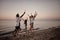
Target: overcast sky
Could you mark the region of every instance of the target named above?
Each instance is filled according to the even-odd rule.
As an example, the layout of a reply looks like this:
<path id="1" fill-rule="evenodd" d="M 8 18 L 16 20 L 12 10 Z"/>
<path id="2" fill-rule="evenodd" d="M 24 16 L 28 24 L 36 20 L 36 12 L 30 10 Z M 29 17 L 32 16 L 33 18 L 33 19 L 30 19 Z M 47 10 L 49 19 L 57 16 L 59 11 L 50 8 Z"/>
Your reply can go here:
<path id="1" fill-rule="evenodd" d="M 26 9 L 26 13 L 23 18 L 28 17 L 27 14 L 31 15 L 30 14 L 32 13 L 33 15 L 35 11 L 36 11 L 38 15 L 37 15 L 36 19 L 60 19 L 60 0 L 0 0 L 0 19 L 15 19 L 15 15 L 19 12 L 20 16 Z"/>

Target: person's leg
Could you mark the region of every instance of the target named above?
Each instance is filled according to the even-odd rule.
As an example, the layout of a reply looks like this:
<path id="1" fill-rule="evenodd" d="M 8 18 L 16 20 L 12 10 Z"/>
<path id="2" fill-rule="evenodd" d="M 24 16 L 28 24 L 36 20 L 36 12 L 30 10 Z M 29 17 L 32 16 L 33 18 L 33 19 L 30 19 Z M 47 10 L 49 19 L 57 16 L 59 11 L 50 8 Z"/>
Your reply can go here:
<path id="1" fill-rule="evenodd" d="M 32 24 L 30 22 L 30 31 L 32 28 Z"/>
<path id="2" fill-rule="evenodd" d="M 32 29 L 33 27 L 33 22 L 31 25 Z"/>
<path id="3" fill-rule="evenodd" d="M 27 24 L 25 24 L 25 30 L 27 30 Z"/>
<path id="4" fill-rule="evenodd" d="M 19 24 L 19 28 L 17 28 L 21 30 L 20 23 Z"/>
<path id="5" fill-rule="evenodd" d="M 18 28 L 18 26 L 15 27 L 15 32 L 17 32 Z"/>
<path id="6" fill-rule="evenodd" d="M 30 26 L 30 30 L 34 29 L 33 28 L 33 23 L 31 23 Z"/>
<path id="7" fill-rule="evenodd" d="M 15 26 L 15 31 L 14 29 L 13 35 L 16 36 L 18 28 L 18 26 Z"/>
<path id="8" fill-rule="evenodd" d="M 27 26 L 25 24 L 25 30 L 27 30 Z"/>

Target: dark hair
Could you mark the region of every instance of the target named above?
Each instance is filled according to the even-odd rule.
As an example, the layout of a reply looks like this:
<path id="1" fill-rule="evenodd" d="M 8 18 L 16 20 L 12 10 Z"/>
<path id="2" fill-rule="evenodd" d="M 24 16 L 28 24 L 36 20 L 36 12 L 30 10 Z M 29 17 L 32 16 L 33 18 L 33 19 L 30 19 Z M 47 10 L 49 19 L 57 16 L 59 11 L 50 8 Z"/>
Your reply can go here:
<path id="1" fill-rule="evenodd" d="M 19 17 L 19 14 L 16 14 L 16 17 Z"/>

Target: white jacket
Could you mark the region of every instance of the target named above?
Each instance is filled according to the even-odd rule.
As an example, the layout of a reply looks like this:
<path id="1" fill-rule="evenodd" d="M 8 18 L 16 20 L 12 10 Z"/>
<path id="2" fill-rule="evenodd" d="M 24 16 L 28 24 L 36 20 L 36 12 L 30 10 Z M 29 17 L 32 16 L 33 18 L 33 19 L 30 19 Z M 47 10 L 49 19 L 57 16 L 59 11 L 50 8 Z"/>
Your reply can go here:
<path id="1" fill-rule="evenodd" d="M 18 17 L 16 17 L 16 26 L 20 26 L 19 25 L 21 19 Z"/>

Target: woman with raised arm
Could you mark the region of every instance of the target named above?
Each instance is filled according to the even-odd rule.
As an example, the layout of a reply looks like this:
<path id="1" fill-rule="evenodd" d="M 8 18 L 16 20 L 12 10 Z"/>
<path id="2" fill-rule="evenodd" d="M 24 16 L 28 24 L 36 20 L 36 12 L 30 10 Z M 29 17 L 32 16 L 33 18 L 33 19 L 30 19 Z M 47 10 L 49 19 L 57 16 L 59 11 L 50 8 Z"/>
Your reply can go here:
<path id="1" fill-rule="evenodd" d="M 30 20 L 30 30 L 34 29 L 33 28 L 34 20 L 37 15 L 36 11 L 34 15 L 31 14 L 31 16 L 28 15 Z"/>
<path id="2" fill-rule="evenodd" d="M 25 12 L 21 15 L 20 17 L 18 12 L 16 15 L 16 21 L 15 32 L 16 34 L 20 29 L 21 31 L 20 24 L 21 18 L 24 16 Z"/>

